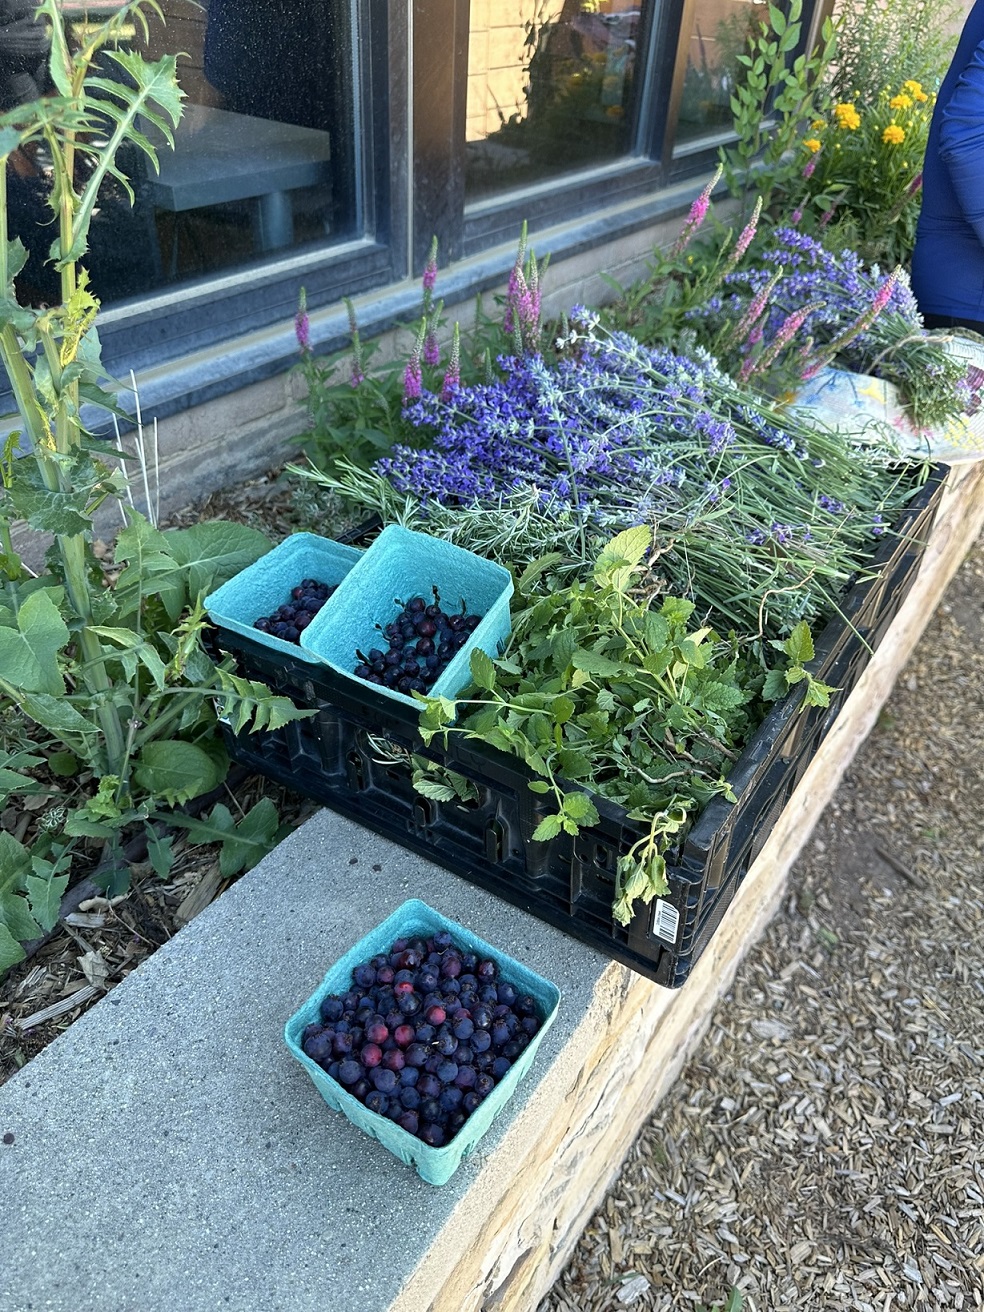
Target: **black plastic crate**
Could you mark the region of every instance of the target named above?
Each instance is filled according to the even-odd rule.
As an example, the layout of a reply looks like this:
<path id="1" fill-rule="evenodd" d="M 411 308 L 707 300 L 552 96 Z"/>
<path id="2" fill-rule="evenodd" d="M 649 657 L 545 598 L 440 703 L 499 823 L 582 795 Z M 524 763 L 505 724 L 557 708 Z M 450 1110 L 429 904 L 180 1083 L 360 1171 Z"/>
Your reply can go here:
<path id="1" fill-rule="evenodd" d="M 801 708 L 799 692 L 772 708 L 729 775 L 737 803 L 716 800 L 707 806 L 668 865 L 669 893 L 648 907 L 640 907 L 627 928 L 611 918 L 617 860 L 644 832 L 620 807 L 594 796 L 600 824 L 544 843 L 532 841 L 533 830 L 552 809 L 552 801 L 528 790 L 531 774 L 518 759 L 452 733 L 447 747 L 422 745 L 416 713 L 320 666 L 289 658 L 228 630 L 214 630 L 214 647 L 235 656 L 241 673 L 263 681 L 318 714 L 273 732 L 235 735 L 225 726 L 226 743 L 232 757 L 482 886 L 665 986 L 680 986 L 712 936 L 740 884 L 910 590 L 940 501 L 944 471 L 939 471 L 911 503 L 877 551 L 871 568 L 843 597 L 843 618 L 830 622 L 817 641 L 816 676 L 837 688 L 829 708 Z M 426 757 L 467 778 L 476 796 L 468 802 L 438 802 L 419 795 L 412 785 L 411 753 Z"/>

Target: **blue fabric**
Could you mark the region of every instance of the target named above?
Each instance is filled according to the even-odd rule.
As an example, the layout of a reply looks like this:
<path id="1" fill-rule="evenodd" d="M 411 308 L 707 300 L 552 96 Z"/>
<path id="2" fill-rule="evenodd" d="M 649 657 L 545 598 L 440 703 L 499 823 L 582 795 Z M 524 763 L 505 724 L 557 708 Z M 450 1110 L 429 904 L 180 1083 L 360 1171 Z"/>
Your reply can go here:
<path id="1" fill-rule="evenodd" d="M 929 135 L 923 175 L 923 200 L 912 264 L 912 284 L 921 312 L 977 322 L 984 320 L 984 0 L 977 0 L 965 24 L 954 58 L 940 89 Z"/>

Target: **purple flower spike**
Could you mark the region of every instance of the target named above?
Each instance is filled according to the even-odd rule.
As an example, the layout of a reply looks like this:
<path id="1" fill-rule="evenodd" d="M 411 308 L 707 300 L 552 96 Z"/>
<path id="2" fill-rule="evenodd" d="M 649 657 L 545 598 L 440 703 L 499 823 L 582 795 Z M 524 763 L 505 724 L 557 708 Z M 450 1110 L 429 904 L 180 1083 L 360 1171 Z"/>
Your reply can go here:
<path id="1" fill-rule="evenodd" d="M 432 240 L 430 251 L 422 276 L 422 285 L 425 296 L 433 291 L 437 277 L 437 257 L 438 241 L 436 235 Z"/>
<path id="2" fill-rule="evenodd" d="M 426 336 L 423 357 L 424 363 L 431 367 L 437 366 L 440 362 L 440 347 L 436 335 L 433 331 L 428 331 Z"/>
<path id="3" fill-rule="evenodd" d="M 455 323 L 450 360 L 444 377 L 441 395 L 442 401 L 448 401 L 460 387 L 461 383 L 460 372 L 460 334 L 459 325 Z"/>
<path id="4" fill-rule="evenodd" d="M 404 406 L 408 405 L 412 402 L 420 399 L 422 395 L 421 357 L 423 352 L 427 328 L 426 319 L 422 323 L 404 373 Z"/>
<path id="5" fill-rule="evenodd" d="M 310 351 L 310 322 L 306 306 L 306 289 L 301 288 L 299 300 L 299 306 L 295 318 L 295 334 L 299 349 L 304 355 Z"/>
<path id="6" fill-rule="evenodd" d="M 721 177 L 723 169 L 719 164 L 712 179 L 694 201 L 691 206 L 687 220 L 671 251 L 671 258 L 680 256 L 689 244 L 694 234 L 705 220 L 709 208 L 711 195 Z"/>

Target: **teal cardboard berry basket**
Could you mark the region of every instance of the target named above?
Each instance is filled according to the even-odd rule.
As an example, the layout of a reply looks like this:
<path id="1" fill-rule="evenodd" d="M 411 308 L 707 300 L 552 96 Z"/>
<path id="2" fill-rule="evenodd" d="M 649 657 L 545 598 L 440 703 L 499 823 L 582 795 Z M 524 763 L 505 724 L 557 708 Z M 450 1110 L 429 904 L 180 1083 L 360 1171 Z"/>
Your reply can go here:
<path id="1" fill-rule="evenodd" d="M 445 1184 L 472 1151 L 500 1113 L 531 1066 L 543 1037 L 556 1017 L 561 995 L 557 986 L 494 947 L 468 929 L 448 919 L 419 900 L 410 899 L 364 937 L 330 968 L 317 990 L 285 1024 L 284 1038 L 289 1051 L 307 1072 L 326 1103 L 416 1171 L 423 1180 L 436 1187 Z M 515 1062 L 448 1144 L 433 1148 L 383 1115 L 372 1112 L 303 1052 L 300 1039 L 306 1026 L 319 1020 L 321 1000 L 332 994 L 344 994 L 352 986 L 352 969 L 378 953 L 388 952 L 396 938 L 427 938 L 444 929 L 451 934 L 456 946 L 497 962 L 501 979 L 534 998 L 542 1026 Z"/>
<path id="2" fill-rule="evenodd" d="M 482 620 L 428 692 L 432 696 L 454 697 L 471 681 L 470 658 L 476 648 L 495 658 L 507 642 L 511 628 L 509 602 L 514 586 L 508 569 L 441 539 L 392 524 L 382 531 L 301 636 L 302 649 L 360 687 L 420 710 L 422 704 L 410 695 L 357 678 L 353 671 L 359 660 L 357 653 L 381 646 L 381 630 L 398 616 L 405 602 L 417 595 L 430 601 L 434 587 L 438 589 L 443 607 L 450 613 L 464 607 Z"/>
<path id="3" fill-rule="evenodd" d="M 268 615 L 290 599 L 291 590 L 309 576 L 336 588 L 364 554 L 362 550 L 310 533 L 297 533 L 288 537 L 252 565 L 241 571 L 205 599 L 204 606 L 213 623 L 294 658 L 309 661 L 315 659 L 295 643 L 288 642 L 252 627 L 256 619 Z"/>

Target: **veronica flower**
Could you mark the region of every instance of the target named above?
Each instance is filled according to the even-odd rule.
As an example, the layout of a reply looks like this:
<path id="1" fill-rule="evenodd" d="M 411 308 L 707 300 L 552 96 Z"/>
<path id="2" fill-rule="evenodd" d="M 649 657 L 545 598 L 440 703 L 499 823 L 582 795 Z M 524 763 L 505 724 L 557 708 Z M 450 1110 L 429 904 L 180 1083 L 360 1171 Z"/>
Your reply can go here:
<path id="1" fill-rule="evenodd" d="M 454 328 L 450 358 L 448 367 L 444 377 L 441 393 L 441 399 L 445 402 L 449 400 L 460 387 L 461 383 L 460 372 L 460 332 L 458 323 L 456 321 Z"/>
<path id="2" fill-rule="evenodd" d="M 306 291 L 302 286 L 299 297 L 299 306 L 295 318 L 295 334 L 298 346 L 302 354 L 307 354 L 310 350 L 310 323 L 306 303 Z"/>
<path id="3" fill-rule="evenodd" d="M 404 373 L 404 405 L 421 397 L 422 391 L 421 356 L 423 351 L 427 329 L 427 324 L 425 319 L 422 323 Z"/>
<path id="4" fill-rule="evenodd" d="M 686 249 L 694 234 L 705 220 L 709 208 L 711 195 L 723 172 L 723 167 L 719 164 L 713 177 L 692 204 L 686 222 L 670 252 L 670 258 L 676 258 Z"/>
<path id="5" fill-rule="evenodd" d="M 772 341 L 759 358 L 757 362 L 753 362 L 751 357 L 747 358 L 741 370 L 741 380 L 746 382 L 753 372 L 764 373 L 775 361 L 810 316 L 824 307 L 822 302 L 813 302 L 794 311 L 786 317 Z"/>
<path id="6" fill-rule="evenodd" d="M 428 257 L 423 271 L 422 280 L 423 299 L 425 312 L 429 309 L 431 296 L 436 283 L 437 273 L 437 262 L 438 240 L 434 235 Z"/>

